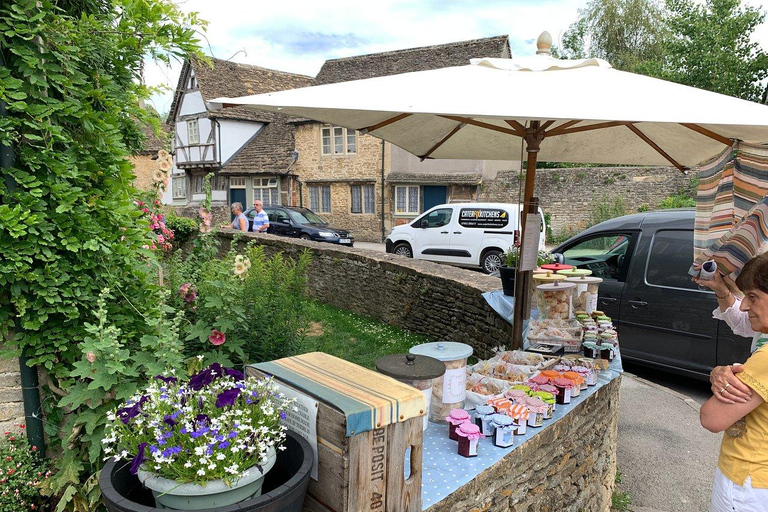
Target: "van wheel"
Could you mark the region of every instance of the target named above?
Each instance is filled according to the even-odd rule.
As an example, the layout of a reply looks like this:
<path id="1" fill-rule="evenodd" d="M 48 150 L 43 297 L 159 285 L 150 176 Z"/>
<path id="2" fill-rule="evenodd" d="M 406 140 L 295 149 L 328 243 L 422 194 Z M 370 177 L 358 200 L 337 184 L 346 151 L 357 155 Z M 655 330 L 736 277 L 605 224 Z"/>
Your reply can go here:
<path id="1" fill-rule="evenodd" d="M 392 253 L 398 255 L 403 256 L 409 258 L 413 258 L 413 253 L 411 248 L 409 244 L 405 243 L 398 243 L 393 247 Z"/>
<path id="2" fill-rule="evenodd" d="M 481 268 L 484 273 L 489 274 L 493 272 L 498 270 L 502 263 L 502 253 L 497 250 L 489 250 L 482 256 L 481 263 Z"/>

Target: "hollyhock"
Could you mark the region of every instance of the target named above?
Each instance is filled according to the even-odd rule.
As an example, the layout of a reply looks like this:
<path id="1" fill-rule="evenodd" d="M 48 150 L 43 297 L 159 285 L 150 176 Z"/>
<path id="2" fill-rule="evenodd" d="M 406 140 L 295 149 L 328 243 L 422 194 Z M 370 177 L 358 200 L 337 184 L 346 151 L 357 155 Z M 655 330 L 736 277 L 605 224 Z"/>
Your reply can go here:
<path id="1" fill-rule="evenodd" d="M 218 346 L 223 345 L 226 340 L 226 334 L 215 329 L 213 329 L 211 334 L 208 338 L 211 344 Z"/>

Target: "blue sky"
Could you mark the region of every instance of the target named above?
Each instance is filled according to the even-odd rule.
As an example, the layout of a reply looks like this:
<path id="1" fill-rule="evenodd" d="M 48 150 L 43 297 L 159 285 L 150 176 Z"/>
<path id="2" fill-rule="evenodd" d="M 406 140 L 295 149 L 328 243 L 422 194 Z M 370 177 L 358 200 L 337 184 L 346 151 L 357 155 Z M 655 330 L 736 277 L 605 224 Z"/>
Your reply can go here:
<path id="1" fill-rule="evenodd" d="M 587 0 L 377 0 L 284 0 L 280 1 L 250 0 L 177 0 L 180 8 L 187 12 L 195 11 L 209 24 L 201 41 L 206 52 L 218 58 L 312 76 L 316 75 L 325 60 L 356 55 L 424 46 L 499 35 L 509 35 L 513 56 L 531 55 L 535 50 L 535 40 L 543 30 L 549 31 L 556 43 L 578 14 L 578 9 L 586 6 Z M 176 85 L 181 64 L 169 67 L 152 65 L 147 67 L 146 78 L 149 85 L 165 85 L 172 90 Z M 172 98 L 172 91 L 152 97 L 152 103 L 159 112 L 168 112 Z M 768 27 L 764 26 L 758 30 L 758 37 L 768 49 Z"/>

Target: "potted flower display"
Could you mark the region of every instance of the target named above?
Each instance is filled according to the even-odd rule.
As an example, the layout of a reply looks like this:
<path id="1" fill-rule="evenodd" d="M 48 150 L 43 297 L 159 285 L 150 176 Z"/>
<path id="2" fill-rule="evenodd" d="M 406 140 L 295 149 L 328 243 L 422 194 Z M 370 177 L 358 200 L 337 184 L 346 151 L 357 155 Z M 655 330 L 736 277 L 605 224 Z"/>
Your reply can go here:
<path id="1" fill-rule="evenodd" d="M 153 494 L 158 507 L 180 510 L 196 510 L 227 506 L 260 495 L 264 476 L 275 463 L 277 452 L 286 436 L 286 428 L 280 423 L 292 402 L 279 393 L 272 379 L 245 379 L 240 371 L 215 363 L 184 381 L 172 374 L 157 376 L 145 391 L 134 396 L 108 415 L 109 421 L 103 441 L 107 455 L 130 464 L 130 470 Z"/>
<path id="2" fill-rule="evenodd" d="M 499 269 L 500 276 L 504 295 L 511 296 L 515 296 L 515 278 L 519 257 L 519 247 L 512 246 L 503 254 L 503 262 Z"/>

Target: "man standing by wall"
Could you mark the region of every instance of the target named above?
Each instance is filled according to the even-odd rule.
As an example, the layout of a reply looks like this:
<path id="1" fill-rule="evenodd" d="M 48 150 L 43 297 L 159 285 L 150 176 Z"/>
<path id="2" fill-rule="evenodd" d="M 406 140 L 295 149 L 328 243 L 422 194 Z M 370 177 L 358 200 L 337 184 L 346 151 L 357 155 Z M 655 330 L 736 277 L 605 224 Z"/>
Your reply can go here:
<path id="1" fill-rule="evenodd" d="M 266 232 L 269 227 L 269 219 L 267 214 L 262 208 L 262 204 L 260 200 L 256 199 L 253 204 L 256 211 L 256 214 L 253 219 L 252 232 L 262 233 Z"/>

